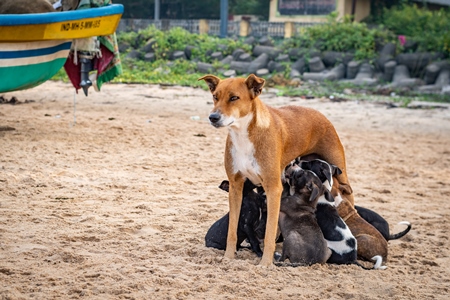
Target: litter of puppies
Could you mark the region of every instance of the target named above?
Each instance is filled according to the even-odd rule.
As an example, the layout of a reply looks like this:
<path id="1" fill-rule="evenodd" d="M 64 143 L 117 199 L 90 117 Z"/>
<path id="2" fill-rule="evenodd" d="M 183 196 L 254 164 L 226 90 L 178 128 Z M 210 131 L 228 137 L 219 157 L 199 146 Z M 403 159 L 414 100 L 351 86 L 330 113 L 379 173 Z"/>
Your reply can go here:
<path id="1" fill-rule="evenodd" d="M 370 209 L 355 205 L 352 215 L 358 221 L 354 221 L 353 231 L 340 215 L 337 206 L 342 203 L 342 196 L 337 192 L 332 193 L 333 185 L 337 180 L 333 180 L 333 176 L 341 172 L 339 168 L 319 159 L 311 159 L 307 156 L 307 161 L 299 158 L 289 164 L 285 169 L 279 219 L 279 226 L 281 233 L 276 242 L 282 242 L 282 254 L 275 253 L 275 265 L 292 267 L 305 266 L 317 263 L 346 264 L 354 264 L 366 269 L 377 269 L 382 270 L 387 268 L 384 264 L 387 260 L 387 241 L 403 237 L 413 228 L 409 222 L 403 221 L 399 223 L 408 227 L 404 230 L 395 234 L 389 234 L 389 223 L 377 213 Z M 263 256 L 260 245 L 264 238 L 266 218 L 266 199 L 263 188 L 254 186 L 248 178 L 244 184 L 242 205 L 239 220 L 237 250 L 244 248 L 250 249 L 259 257 Z M 205 236 L 205 246 L 225 251 L 228 229 L 229 215 L 227 214 L 212 225 Z M 373 238 L 361 238 L 362 254 L 358 250 L 358 240 L 355 236 L 361 236 L 361 231 Z M 358 259 L 365 261 L 375 261 L 373 267 L 368 268 L 358 262 Z M 219 187 L 228 192 L 228 181 L 224 180 Z M 249 242 L 250 248 L 240 245 L 245 241 Z"/>

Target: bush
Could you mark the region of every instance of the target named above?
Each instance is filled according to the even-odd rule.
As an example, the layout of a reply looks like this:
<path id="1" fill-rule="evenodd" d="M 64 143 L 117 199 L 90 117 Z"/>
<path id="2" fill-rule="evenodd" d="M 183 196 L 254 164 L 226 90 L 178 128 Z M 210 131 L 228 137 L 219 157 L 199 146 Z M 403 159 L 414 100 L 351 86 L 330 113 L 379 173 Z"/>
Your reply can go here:
<path id="1" fill-rule="evenodd" d="M 336 17 L 336 12 L 330 15 L 327 23 L 302 29 L 300 34 L 286 43 L 284 47 L 298 47 L 313 48 L 322 51 L 354 52 L 356 60 L 373 59 L 377 56 L 376 49 L 376 43 L 384 44 L 390 41 L 396 41 L 395 37 L 393 33 L 381 27 L 375 28 L 370 28 L 364 23 L 354 23 L 350 17 L 346 17 L 339 22 Z"/>
<path id="2" fill-rule="evenodd" d="M 404 5 L 389 9 L 385 9 L 381 20 L 385 27 L 396 33 L 398 35 L 405 35 L 407 40 L 409 39 L 418 42 L 418 51 L 437 51 L 449 54 L 450 52 L 450 9 L 435 11 L 431 11 L 425 8 L 419 8 L 415 5 L 410 6 Z"/>

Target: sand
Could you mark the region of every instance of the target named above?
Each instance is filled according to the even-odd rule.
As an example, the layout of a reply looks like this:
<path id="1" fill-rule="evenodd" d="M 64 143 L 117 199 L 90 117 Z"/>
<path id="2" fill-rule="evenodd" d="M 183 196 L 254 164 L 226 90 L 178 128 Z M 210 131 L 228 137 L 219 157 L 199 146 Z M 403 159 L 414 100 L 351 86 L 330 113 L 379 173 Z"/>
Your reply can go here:
<path id="1" fill-rule="evenodd" d="M 204 247 L 204 236 L 209 227 L 228 211 L 227 194 L 217 187 L 226 177 L 223 164 L 224 147 L 227 129 L 214 129 L 207 121 L 212 99 L 208 91 L 183 87 L 162 87 L 157 85 L 107 84 L 99 94 L 91 89 L 89 97 L 78 93 L 74 115 L 74 92 L 70 85 L 59 82 L 48 82 L 30 90 L 3 94 L 5 98 L 17 97 L 18 101 L 33 100 L 18 105 L 0 104 L 0 299 L 341 299 L 448 299 L 450 287 L 449 233 L 450 229 L 450 109 L 425 109 L 389 108 L 385 105 L 363 101 L 331 102 L 326 99 L 305 100 L 298 98 L 277 97 L 269 89 L 261 98 L 270 105 L 279 106 L 288 104 L 308 106 L 320 110 L 334 123 L 346 150 L 348 173 L 355 195 L 356 204 L 375 210 L 389 222 L 392 233 L 404 229 L 396 223 L 404 220 L 411 221 L 413 228 L 405 237 L 389 242 L 389 259 L 386 270 L 364 270 L 354 265 L 315 265 L 308 267 L 259 267 L 257 255 L 245 249 L 238 252 L 235 260 L 224 260 L 222 251 Z"/>

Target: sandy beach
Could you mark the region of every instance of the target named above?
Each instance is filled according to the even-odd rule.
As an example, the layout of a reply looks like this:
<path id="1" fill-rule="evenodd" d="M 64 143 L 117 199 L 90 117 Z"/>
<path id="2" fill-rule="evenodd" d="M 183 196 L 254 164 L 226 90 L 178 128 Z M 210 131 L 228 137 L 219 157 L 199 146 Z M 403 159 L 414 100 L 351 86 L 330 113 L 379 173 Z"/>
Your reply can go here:
<path id="1" fill-rule="evenodd" d="M 382 103 L 359 101 L 332 102 L 328 99 L 303 99 L 276 96 L 273 91 L 264 90 L 261 99 L 270 106 L 301 105 L 318 109 L 333 122 L 345 147 L 349 179 L 354 191 L 356 204 L 375 210 L 388 221 L 393 233 L 404 229 L 396 223 L 406 220 L 412 223 L 412 229 L 404 238 L 389 241 L 389 259 L 386 270 L 364 270 L 354 265 L 315 265 L 307 267 L 259 267 L 259 257 L 245 249 L 238 252 L 235 260 L 224 260 L 222 251 L 204 247 L 204 237 L 209 227 L 228 211 L 228 195 L 217 187 L 226 178 L 223 159 L 227 130 L 213 128 L 207 120 L 213 99 L 208 91 L 188 87 L 124 84 L 105 84 L 100 93 L 90 90 L 89 98 L 79 92 L 74 108 L 74 90 L 70 84 L 49 81 L 33 89 L 3 94 L 4 98 L 16 97 L 21 104 L 0 104 L 0 299 L 443 299 L 448 299 L 450 292 L 450 221 L 450 109 L 424 109 L 390 108 Z"/>

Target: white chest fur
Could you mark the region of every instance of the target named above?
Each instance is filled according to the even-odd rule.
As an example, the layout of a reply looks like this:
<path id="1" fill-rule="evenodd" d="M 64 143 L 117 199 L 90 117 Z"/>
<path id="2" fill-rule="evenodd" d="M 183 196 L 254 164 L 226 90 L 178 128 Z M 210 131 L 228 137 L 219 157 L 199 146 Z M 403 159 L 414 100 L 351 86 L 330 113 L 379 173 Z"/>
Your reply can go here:
<path id="1" fill-rule="evenodd" d="M 232 142 L 232 146 L 230 150 L 233 161 L 233 173 L 241 172 L 245 177 L 249 179 L 255 184 L 259 184 L 260 182 L 259 176 L 260 172 L 260 168 L 254 155 L 255 151 L 254 144 L 250 141 L 248 133 L 248 126 L 254 115 L 250 114 L 242 118 L 234 120 L 236 121 L 229 127 L 229 134 Z"/>

